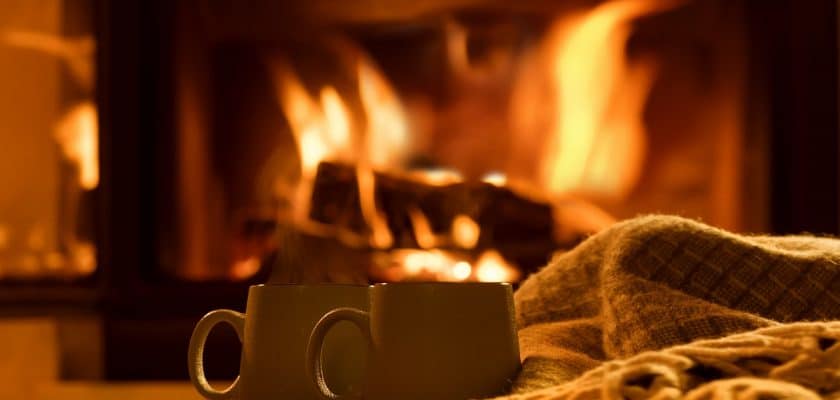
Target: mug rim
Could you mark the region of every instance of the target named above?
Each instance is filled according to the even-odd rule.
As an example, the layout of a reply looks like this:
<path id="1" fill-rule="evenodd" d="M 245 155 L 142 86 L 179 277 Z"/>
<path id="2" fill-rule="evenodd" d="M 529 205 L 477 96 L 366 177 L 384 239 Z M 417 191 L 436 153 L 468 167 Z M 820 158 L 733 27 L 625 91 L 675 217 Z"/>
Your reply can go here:
<path id="1" fill-rule="evenodd" d="M 310 283 L 304 284 L 282 283 L 263 283 L 251 285 L 252 288 L 268 288 L 277 287 L 300 288 L 314 288 L 337 287 L 356 287 L 367 288 L 373 285 L 368 284 L 360 284 L 338 283 Z"/>
<path id="2" fill-rule="evenodd" d="M 370 285 L 372 287 L 401 286 L 403 287 L 408 286 L 424 286 L 428 287 L 439 286 L 490 286 L 494 287 L 503 286 L 511 286 L 511 282 L 458 282 L 445 281 L 441 282 L 381 282 Z"/>

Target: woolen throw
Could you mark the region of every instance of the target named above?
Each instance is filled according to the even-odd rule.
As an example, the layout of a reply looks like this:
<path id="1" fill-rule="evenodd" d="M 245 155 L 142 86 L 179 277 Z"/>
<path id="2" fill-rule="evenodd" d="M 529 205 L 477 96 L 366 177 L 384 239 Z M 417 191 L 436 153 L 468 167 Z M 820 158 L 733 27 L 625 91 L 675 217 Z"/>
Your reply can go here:
<path id="1" fill-rule="evenodd" d="M 514 294 L 523 367 L 507 399 L 711 399 L 840 398 L 840 323 L 830 321 L 840 319 L 840 240 L 802 235 L 779 237 L 738 235 L 683 218 L 668 216 L 647 216 L 621 222 L 585 240 L 574 249 L 557 256 L 544 269 L 529 277 Z"/>

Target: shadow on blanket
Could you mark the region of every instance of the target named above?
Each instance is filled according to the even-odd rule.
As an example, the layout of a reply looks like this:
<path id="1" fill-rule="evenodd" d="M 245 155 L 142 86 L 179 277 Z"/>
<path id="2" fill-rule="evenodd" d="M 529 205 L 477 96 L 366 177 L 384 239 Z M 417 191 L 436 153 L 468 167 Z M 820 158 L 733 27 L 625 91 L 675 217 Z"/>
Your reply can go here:
<path id="1" fill-rule="evenodd" d="M 840 319 L 840 240 L 805 236 L 765 237 L 735 235 L 691 220 L 665 216 L 649 216 L 622 222 L 586 240 L 573 250 L 556 257 L 546 268 L 529 278 L 515 294 L 523 367 L 509 399 L 620 398 L 836 398 L 840 393 L 840 324 L 828 322 L 791 324 L 798 321 L 826 321 Z"/>

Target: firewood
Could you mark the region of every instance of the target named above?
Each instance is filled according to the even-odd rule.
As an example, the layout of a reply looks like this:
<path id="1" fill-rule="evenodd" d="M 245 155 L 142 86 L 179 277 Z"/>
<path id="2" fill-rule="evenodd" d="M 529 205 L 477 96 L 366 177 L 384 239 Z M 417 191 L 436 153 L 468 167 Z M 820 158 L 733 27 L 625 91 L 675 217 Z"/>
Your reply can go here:
<path id="1" fill-rule="evenodd" d="M 528 269 L 537 268 L 546 262 L 551 253 L 561 245 L 553 238 L 554 226 L 553 210 L 550 204 L 521 196 L 509 188 L 496 186 L 485 182 L 458 182 L 441 185 L 404 175 L 376 172 L 375 205 L 385 216 L 394 239 L 394 248 L 422 248 L 414 231 L 410 210 L 418 210 L 427 220 L 432 233 L 443 236 L 448 235 L 453 221 L 457 215 L 465 215 L 477 222 L 481 230 L 475 252 L 495 248 L 506 258 Z M 319 167 L 314 184 L 310 214 L 311 219 L 320 223 L 345 229 L 362 235 L 370 233 L 362 213 L 354 166 L 323 162 Z M 435 247 L 452 248 L 452 243 Z"/>

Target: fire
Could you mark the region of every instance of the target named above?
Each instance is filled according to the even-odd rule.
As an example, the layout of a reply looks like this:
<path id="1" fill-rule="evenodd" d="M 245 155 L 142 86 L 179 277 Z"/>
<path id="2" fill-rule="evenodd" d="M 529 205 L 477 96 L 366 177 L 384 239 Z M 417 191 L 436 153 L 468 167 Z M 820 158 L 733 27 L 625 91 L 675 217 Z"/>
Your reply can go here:
<path id="1" fill-rule="evenodd" d="M 475 247 L 478 242 L 480 231 L 480 227 L 473 219 L 465 215 L 458 215 L 453 219 L 452 226 L 452 238 L 455 244 L 460 247 L 466 249 L 471 249 Z"/>
<path id="2" fill-rule="evenodd" d="M 318 101 L 311 96 L 291 66 L 284 62 L 276 62 L 272 64 L 278 100 L 292 131 L 298 147 L 301 165 L 301 178 L 294 192 L 295 213 L 294 220 L 299 224 L 306 224 L 314 178 L 318 165 L 324 161 L 340 161 L 354 163 L 357 167 L 357 181 L 362 214 L 371 232 L 370 245 L 376 248 L 386 248 L 392 245 L 393 239 L 384 216 L 377 206 L 375 196 L 375 178 L 373 170 L 396 168 L 408 154 L 409 132 L 404 111 L 398 97 L 386 79 L 367 58 L 359 56 L 356 67 L 359 100 L 366 123 L 364 129 L 354 126 L 347 100 L 331 85 L 323 85 Z M 363 143 L 362 148 L 355 147 L 356 143 Z"/>
<path id="3" fill-rule="evenodd" d="M 504 187 L 507 183 L 507 176 L 500 172 L 491 172 L 482 177 L 482 181 L 493 185 L 499 187 Z"/>
<path id="4" fill-rule="evenodd" d="M 439 241 L 437 237 L 432 230 L 430 221 L 420 209 L 416 207 L 410 207 L 408 210 L 408 215 L 412 225 L 415 239 L 419 247 L 423 249 L 429 249 L 437 246 Z"/>
<path id="5" fill-rule="evenodd" d="M 397 96 L 382 74 L 377 71 L 371 63 L 362 59 L 358 64 L 358 82 L 361 101 L 367 120 L 366 142 L 365 154 L 370 165 L 377 169 L 390 169 L 398 165 L 408 153 L 410 143 L 407 120 L 401 104 Z"/>
<path id="6" fill-rule="evenodd" d="M 510 155 L 515 164 L 531 164 L 527 167 L 502 166 L 502 171 L 464 171 L 469 180 L 486 173 L 481 180 L 490 185 L 510 187 L 525 178 L 544 195 L 556 198 L 570 193 L 588 199 L 620 200 L 633 189 L 641 174 L 646 150 L 646 134 L 642 116 L 655 71 L 652 62 L 627 59 L 626 48 L 634 19 L 675 6 L 679 0 L 609 0 L 585 11 L 564 15 L 548 31 L 531 64 L 525 62 L 514 86 L 509 118 L 514 136 Z M 375 171 L 400 172 L 427 185 L 450 185 L 466 182 L 458 172 L 443 168 L 409 172 L 403 169 L 413 142 L 405 109 L 392 85 L 369 58 L 354 49 L 351 72 L 357 91 L 338 91 L 346 86 L 325 78 L 318 88 L 307 88 L 288 62 L 273 63 L 277 97 L 298 146 L 302 173 L 295 191 L 296 223 L 306 222 L 316 169 L 324 160 L 355 164 L 360 211 L 369 230 L 366 245 L 382 251 L 401 279 L 423 279 L 430 276 L 437 280 L 516 281 L 521 273 L 496 250 L 479 248 L 480 226 L 466 214 L 454 217 L 448 233 L 436 234 L 428 217 L 418 207 L 406 209 L 418 249 L 392 249 L 395 242 L 387 218 L 377 204 Z M 447 28 L 447 53 L 456 74 L 474 75 L 482 73 L 469 62 L 467 29 L 449 20 Z M 604 224 L 600 213 L 586 222 L 592 225 Z M 494 74 L 478 80 L 492 86 Z M 539 72 L 529 70 L 524 66 L 536 66 Z"/>
<path id="7" fill-rule="evenodd" d="M 65 157 L 77 166 L 79 177 L 79 185 L 86 190 L 91 190 L 97 187 L 99 180 L 98 135 L 97 110 L 92 102 L 86 101 L 77 105 L 68 111 L 56 125 L 55 136 Z"/>
<path id="8" fill-rule="evenodd" d="M 452 257 L 443 251 L 435 250 L 429 251 L 404 249 L 402 250 L 395 250 L 393 255 L 400 260 L 406 273 L 411 276 L 421 275 L 424 273 L 436 275 L 442 274 L 456 262 Z"/>
<path id="9" fill-rule="evenodd" d="M 370 244 L 376 248 L 389 248 L 393 243 L 393 237 L 388 226 L 386 218 L 376 205 L 375 192 L 375 175 L 371 169 L 363 165 L 358 165 L 356 172 L 357 181 L 362 214 L 368 226 L 371 230 Z"/>
<path id="10" fill-rule="evenodd" d="M 468 262 L 464 261 L 459 261 L 461 262 L 456 262 L 453 266 L 451 270 L 451 274 L 455 280 L 466 280 L 471 276 L 472 272 L 472 266 Z"/>
<path id="11" fill-rule="evenodd" d="M 555 195 L 574 192 L 619 199 L 628 194 L 639 178 L 645 154 L 646 137 L 642 113 L 652 82 L 654 69 L 650 62 L 630 62 L 625 55 L 625 48 L 632 29 L 631 23 L 634 19 L 673 6 L 675 1 L 633 0 L 615 0 L 600 4 L 588 11 L 560 19 L 548 32 L 541 55 L 545 58 L 544 65 L 549 87 L 553 97 L 550 112 L 550 135 L 546 141 L 538 173 L 540 181 L 549 193 Z M 513 117 L 521 121 L 533 118 L 533 110 L 514 104 Z"/>
<path id="12" fill-rule="evenodd" d="M 513 282 L 519 279 L 519 271 L 511 265 L 495 250 L 486 250 L 479 258 L 476 263 L 475 273 L 478 280 L 484 282 Z"/>
<path id="13" fill-rule="evenodd" d="M 315 100 L 307 91 L 297 75 L 288 65 L 278 63 L 276 68 L 278 97 L 297 144 L 301 161 L 302 176 L 306 179 L 312 179 L 319 163 L 325 160 L 346 159 L 351 152 L 349 113 L 344 101 L 334 87 L 327 85 L 321 88 L 319 100 Z"/>
<path id="14" fill-rule="evenodd" d="M 459 172 L 450 169 L 440 168 L 431 168 L 429 169 L 422 169 L 411 171 L 406 174 L 408 177 L 427 184 L 438 186 L 445 186 L 463 182 L 463 178 Z"/>
<path id="15" fill-rule="evenodd" d="M 379 268 L 383 271 L 378 272 L 392 281 L 421 280 L 448 281 L 515 282 L 520 278 L 520 271 L 505 259 L 498 251 L 491 249 L 485 250 L 475 259 L 465 255 L 439 249 L 394 249 L 381 255 Z"/>
<path id="16" fill-rule="evenodd" d="M 364 129 L 354 129 L 349 108 L 346 102 L 333 85 L 323 85 L 317 100 L 309 93 L 292 67 L 284 62 L 273 62 L 272 67 L 275 79 L 277 97 L 297 143 L 304 176 L 312 176 L 321 161 L 342 161 L 366 164 L 378 170 L 394 168 L 399 165 L 408 153 L 409 131 L 405 113 L 399 99 L 387 80 L 369 60 L 360 56 L 357 63 L 358 94 L 366 124 Z M 361 136 L 365 138 L 363 147 L 357 150 L 354 145 Z"/>

